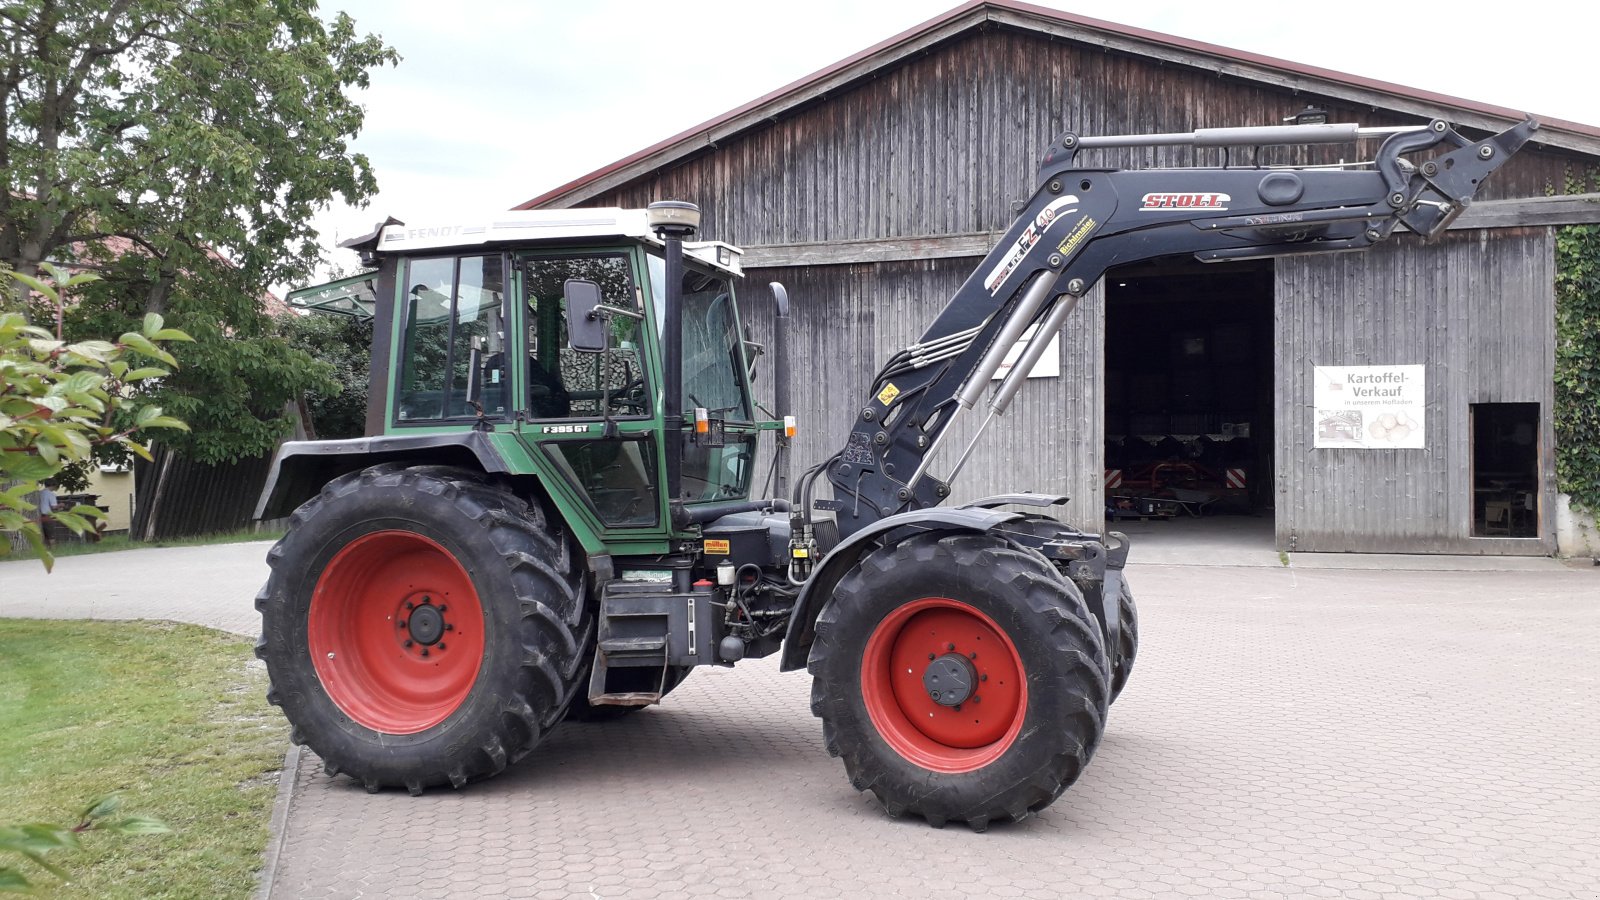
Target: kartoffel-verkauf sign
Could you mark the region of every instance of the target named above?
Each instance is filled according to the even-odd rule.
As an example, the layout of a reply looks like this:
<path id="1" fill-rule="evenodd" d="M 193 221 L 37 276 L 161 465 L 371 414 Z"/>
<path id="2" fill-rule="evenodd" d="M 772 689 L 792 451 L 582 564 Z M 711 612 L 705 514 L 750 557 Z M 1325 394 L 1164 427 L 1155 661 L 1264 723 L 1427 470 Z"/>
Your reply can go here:
<path id="1" fill-rule="evenodd" d="M 1314 366 L 1314 447 L 1320 449 L 1425 449 L 1425 365 L 1396 365 L 1392 366 Z"/>

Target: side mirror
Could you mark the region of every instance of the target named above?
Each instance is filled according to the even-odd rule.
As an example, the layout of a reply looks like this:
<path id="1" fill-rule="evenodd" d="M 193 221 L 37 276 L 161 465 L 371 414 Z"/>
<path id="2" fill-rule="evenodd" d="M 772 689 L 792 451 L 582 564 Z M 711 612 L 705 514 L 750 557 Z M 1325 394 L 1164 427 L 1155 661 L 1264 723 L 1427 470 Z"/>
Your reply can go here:
<path id="1" fill-rule="evenodd" d="M 607 319 L 598 313 L 602 300 L 601 288 L 595 281 L 582 279 L 569 279 L 564 282 L 563 292 L 565 307 L 569 348 L 576 351 L 597 353 L 605 350 L 607 337 Z"/>

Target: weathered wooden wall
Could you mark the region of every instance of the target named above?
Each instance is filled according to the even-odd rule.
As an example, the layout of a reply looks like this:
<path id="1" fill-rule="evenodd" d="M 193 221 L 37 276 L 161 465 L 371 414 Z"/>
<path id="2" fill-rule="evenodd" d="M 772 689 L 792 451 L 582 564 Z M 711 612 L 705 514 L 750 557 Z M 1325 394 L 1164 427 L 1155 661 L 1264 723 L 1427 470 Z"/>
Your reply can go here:
<path id="1" fill-rule="evenodd" d="M 773 277 L 792 289 L 801 343 L 796 366 L 802 430 L 797 470 L 836 449 L 872 375 L 889 353 L 915 338 L 1012 218 L 1012 204 L 1030 194 L 1039 152 L 1064 130 L 1087 134 L 1184 132 L 1206 127 L 1272 124 L 1310 104 L 1330 110 L 1330 119 L 1372 125 L 1419 124 L 1417 117 L 1294 90 L 1292 77 L 1270 85 L 1170 58 L 1159 60 L 993 21 L 930 47 L 861 81 L 831 89 L 774 118 L 722 137 L 698 153 L 586 199 L 581 205 L 639 207 L 659 199 L 690 199 L 704 209 L 703 237 L 743 245 L 753 268 L 744 296 L 752 300 Z M 1284 261 L 1276 300 L 1286 368 L 1281 404 L 1309 404 L 1305 359 L 1396 362 L 1401 351 L 1473 383 L 1440 381 L 1425 466 L 1372 455 L 1342 469 L 1309 451 L 1309 412 L 1279 409 L 1280 543 L 1302 549 L 1518 552 L 1549 543 L 1470 540 L 1464 398 L 1539 400 L 1549 410 L 1552 271 L 1548 236 L 1542 232 L 1499 239 L 1468 231 L 1433 249 L 1402 243 L 1366 256 Z M 1070 519 L 1085 527 L 1099 527 L 1103 449 L 1103 295 L 1097 291 L 1067 329 L 1062 378 L 1033 380 L 1011 413 L 984 441 L 957 488 L 960 498 L 1026 487 L 1072 494 Z M 1537 197 L 1593 171 L 1593 157 L 1531 145 L 1493 179 L 1478 199 Z M 1224 162 L 1218 151 L 1153 148 L 1098 152 L 1083 164 L 1120 167 Z M 1265 150 L 1253 160 L 1268 164 L 1337 162 L 1349 147 Z M 745 304 L 764 335 L 767 300 Z M 957 426 L 947 445 L 960 449 L 975 421 Z"/>
<path id="2" fill-rule="evenodd" d="M 1549 228 L 1454 233 L 1435 246 L 1404 237 L 1361 254 L 1279 259 L 1275 302 L 1278 345 L 1276 531 L 1279 548 L 1307 551 L 1430 552 L 1544 555 L 1554 551 L 1555 480 L 1552 424 L 1554 347 L 1554 239 Z M 1313 365 L 1426 365 L 1426 450 L 1313 449 Z M 1469 405 L 1483 402 L 1535 402 L 1541 405 L 1540 459 L 1540 539 L 1472 538 Z"/>
<path id="3" fill-rule="evenodd" d="M 796 443 L 795 476 L 840 449 L 874 374 L 892 350 L 914 341 L 974 267 L 974 259 L 910 261 L 858 266 L 818 266 L 777 270 L 750 270 L 741 291 L 741 309 L 757 341 L 771 346 L 772 301 L 766 286 L 772 280 L 784 281 L 791 298 L 794 378 L 793 393 L 800 430 Z M 1086 529 L 1102 527 L 1104 292 L 1096 287 L 1069 320 L 1060 342 L 1061 377 L 1030 379 L 1006 414 L 993 422 L 953 486 L 952 502 L 1021 490 L 1069 495 L 1073 501 L 1056 515 Z M 953 424 L 931 471 L 940 476 L 947 474 L 983 417 L 971 414 Z M 771 360 L 762 362 L 755 392 L 762 403 L 772 406 Z M 758 488 L 770 469 L 766 455 L 757 463 Z"/>

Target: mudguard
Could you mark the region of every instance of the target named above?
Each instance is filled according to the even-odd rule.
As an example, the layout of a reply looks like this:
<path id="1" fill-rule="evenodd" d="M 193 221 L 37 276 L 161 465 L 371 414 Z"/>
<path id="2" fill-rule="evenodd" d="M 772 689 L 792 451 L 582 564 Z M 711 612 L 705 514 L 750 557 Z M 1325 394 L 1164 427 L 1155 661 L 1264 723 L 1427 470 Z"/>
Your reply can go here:
<path id="1" fill-rule="evenodd" d="M 275 457 L 255 513 L 256 520 L 285 517 L 306 500 L 313 496 L 331 479 L 347 472 L 384 462 L 399 461 L 474 466 L 485 472 L 500 473 L 509 471 L 505 462 L 484 433 L 478 430 L 447 433 L 366 437 L 340 440 L 287 442 L 281 446 Z"/>
<path id="2" fill-rule="evenodd" d="M 865 553 L 885 543 L 894 543 L 916 533 L 938 530 L 985 533 L 997 527 L 1024 518 L 1019 513 L 969 507 L 953 508 L 934 507 L 889 516 L 855 533 L 835 547 L 819 564 L 802 589 L 789 623 L 780 660 L 781 671 L 789 671 L 805 667 L 810 646 L 814 639 L 814 622 L 838 582 Z"/>

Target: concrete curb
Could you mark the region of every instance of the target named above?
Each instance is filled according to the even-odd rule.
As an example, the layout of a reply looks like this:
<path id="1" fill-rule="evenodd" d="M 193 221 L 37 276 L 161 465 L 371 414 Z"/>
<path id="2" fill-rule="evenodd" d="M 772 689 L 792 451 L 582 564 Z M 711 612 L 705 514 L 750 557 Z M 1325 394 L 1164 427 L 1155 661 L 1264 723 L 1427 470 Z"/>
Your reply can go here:
<path id="1" fill-rule="evenodd" d="M 298 778 L 301 755 L 300 745 L 291 744 L 286 754 L 269 826 L 269 842 L 264 854 L 265 858 L 256 895 L 256 900 L 270 900 L 282 849 L 286 839 L 289 812 Z"/>

